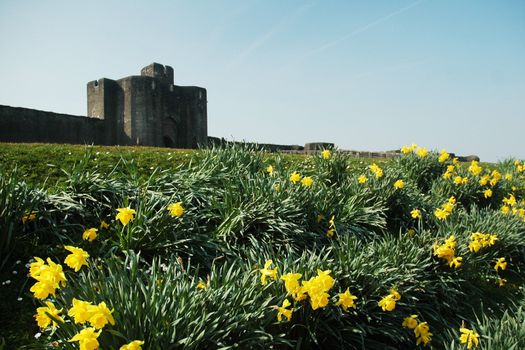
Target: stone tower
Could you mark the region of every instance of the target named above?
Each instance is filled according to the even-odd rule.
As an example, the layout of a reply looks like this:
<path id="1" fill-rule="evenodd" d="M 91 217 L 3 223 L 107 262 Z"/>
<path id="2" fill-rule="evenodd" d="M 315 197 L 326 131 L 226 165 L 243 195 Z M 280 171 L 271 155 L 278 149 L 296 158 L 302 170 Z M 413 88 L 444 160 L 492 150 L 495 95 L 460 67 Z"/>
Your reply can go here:
<path id="1" fill-rule="evenodd" d="M 116 80 L 104 78 L 87 83 L 88 106 L 87 117 L 103 119 L 106 131 L 104 137 L 105 144 L 153 146 L 185 148 L 196 148 L 207 143 L 207 104 L 206 89 L 198 87 L 184 87 L 174 85 L 174 72 L 172 67 L 154 63 L 142 69 L 140 76 L 131 76 Z"/>

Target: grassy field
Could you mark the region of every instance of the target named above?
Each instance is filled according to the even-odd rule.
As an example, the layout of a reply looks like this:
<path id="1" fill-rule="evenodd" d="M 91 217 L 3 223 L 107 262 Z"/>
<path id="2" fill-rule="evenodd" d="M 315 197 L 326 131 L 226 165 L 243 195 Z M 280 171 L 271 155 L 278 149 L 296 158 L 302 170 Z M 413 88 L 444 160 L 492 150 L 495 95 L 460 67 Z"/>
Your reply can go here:
<path id="1" fill-rule="evenodd" d="M 133 341 L 144 342 L 143 349 L 261 348 L 294 349 L 413 349 L 421 347 L 441 349 L 496 349 L 525 348 L 523 276 L 525 264 L 525 186 L 523 162 L 510 160 L 499 164 L 457 164 L 443 153 L 429 152 L 422 148 L 406 148 L 403 156 L 387 161 L 353 159 L 334 151 L 310 156 L 269 154 L 244 146 L 191 151 L 157 148 L 0 144 L 0 298 L 0 349 L 78 349 L 82 337 L 104 349 L 124 349 Z"/>

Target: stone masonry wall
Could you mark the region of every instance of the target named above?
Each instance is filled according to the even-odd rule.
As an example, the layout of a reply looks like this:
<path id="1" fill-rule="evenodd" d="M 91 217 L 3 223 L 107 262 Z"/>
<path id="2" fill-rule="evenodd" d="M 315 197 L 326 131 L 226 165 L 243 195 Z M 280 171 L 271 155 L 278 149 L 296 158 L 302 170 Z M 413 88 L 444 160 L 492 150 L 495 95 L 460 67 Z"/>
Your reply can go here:
<path id="1" fill-rule="evenodd" d="M 0 142 L 31 142 L 54 143 L 91 144 L 108 144 L 105 133 L 104 120 L 79 116 L 69 115 L 23 108 L 0 105 Z"/>

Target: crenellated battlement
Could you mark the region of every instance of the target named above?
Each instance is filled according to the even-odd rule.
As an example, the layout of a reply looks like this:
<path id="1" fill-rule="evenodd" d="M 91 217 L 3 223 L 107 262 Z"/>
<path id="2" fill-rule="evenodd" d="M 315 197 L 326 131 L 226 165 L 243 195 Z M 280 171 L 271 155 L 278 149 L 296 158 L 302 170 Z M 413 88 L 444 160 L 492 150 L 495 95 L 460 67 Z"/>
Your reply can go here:
<path id="1" fill-rule="evenodd" d="M 174 71 L 172 67 L 167 65 L 165 66 L 161 64 L 157 63 L 153 63 L 141 69 L 141 76 L 147 76 L 156 78 L 167 84 L 174 84 Z"/>

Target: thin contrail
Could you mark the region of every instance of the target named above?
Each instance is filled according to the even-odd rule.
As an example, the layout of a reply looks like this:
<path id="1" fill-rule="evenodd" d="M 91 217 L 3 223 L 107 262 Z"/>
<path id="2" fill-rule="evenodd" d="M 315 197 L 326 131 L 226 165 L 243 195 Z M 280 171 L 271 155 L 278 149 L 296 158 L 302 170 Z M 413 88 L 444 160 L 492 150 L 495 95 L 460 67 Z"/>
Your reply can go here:
<path id="1" fill-rule="evenodd" d="M 323 51 L 344 41 L 375 26 L 388 20 L 389 19 L 406 11 L 413 7 L 418 5 L 427 0 L 418 0 L 409 5 L 399 9 L 380 18 L 350 32 L 337 39 L 334 40 L 314 49 L 301 56 L 301 58 L 308 57 L 317 53 Z"/>
<path id="2" fill-rule="evenodd" d="M 304 4 L 290 14 L 286 16 L 276 25 L 270 30 L 257 38 L 232 60 L 225 70 L 230 71 L 234 67 L 242 62 L 249 55 L 254 51 L 261 46 L 282 29 L 282 27 L 292 21 L 299 16 L 305 11 L 312 6 L 313 6 L 314 2 L 309 2 Z"/>

